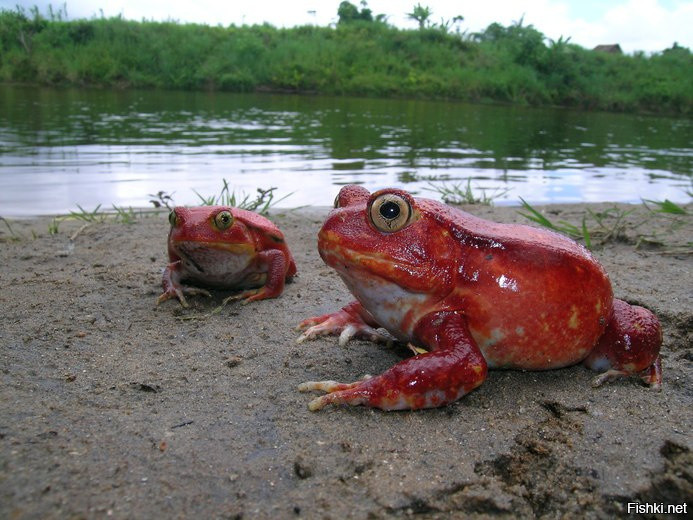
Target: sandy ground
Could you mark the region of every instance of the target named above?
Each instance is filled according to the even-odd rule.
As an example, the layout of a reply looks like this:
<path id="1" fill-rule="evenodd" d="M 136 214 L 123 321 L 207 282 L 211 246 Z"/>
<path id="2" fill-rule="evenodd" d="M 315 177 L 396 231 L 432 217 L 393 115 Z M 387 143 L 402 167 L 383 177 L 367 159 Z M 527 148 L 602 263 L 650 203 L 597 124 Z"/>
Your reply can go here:
<path id="1" fill-rule="evenodd" d="M 247 305 L 232 304 L 214 313 L 227 292 L 210 298 L 192 297 L 190 310 L 172 300 L 155 306 L 166 256 L 167 216 L 140 217 L 134 224 L 62 222 L 58 235 L 47 234 L 50 218 L 11 222 L 15 240 L 1 221 L 0 419 L 0 518 L 376 518 L 417 516 L 422 518 L 529 517 L 601 518 L 626 517 L 628 502 L 693 506 L 692 454 L 693 391 L 691 339 L 693 305 L 690 219 L 674 230 L 663 218 L 638 226 L 637 234 L 653 234 L 665 244 L 635 243 L 635 231 L 595 252 L 611 275 L 616 296 L 651 308 L 663 322 L 664 391 L 652 392 L 635 379 L 621 380 L 594 390 L 589 384 L 594 374 L 581 366 L 550 372 L 494 371 L 480 388 L 447 408 L 413 412 L 383 412 L 364 408 L 334 407 L 311 413 L 306 406 L 312 396 L 296 392 L 300 381 L 327 379 L 351 381 L 367 373 L 378 373 L 408 354 L 406 350 L 354 340 L 341 349 L 333 336 L 297 345 L 296 323 L 307 317 L 336 309 L 352 300 L 340 280 L 317 256 L 315 237 L 327 209 L 275 211 L 272 218 L 286 234 L 300 273 L 281 298 Z M 524 221 L 515 208 L 472 207 L 469 211 L 501 221 Z M 586 206 L 548 207 L 552 218 L 579 222 Z M 631 225 L 642 220 L 642 212 L 628 216 Z"/>

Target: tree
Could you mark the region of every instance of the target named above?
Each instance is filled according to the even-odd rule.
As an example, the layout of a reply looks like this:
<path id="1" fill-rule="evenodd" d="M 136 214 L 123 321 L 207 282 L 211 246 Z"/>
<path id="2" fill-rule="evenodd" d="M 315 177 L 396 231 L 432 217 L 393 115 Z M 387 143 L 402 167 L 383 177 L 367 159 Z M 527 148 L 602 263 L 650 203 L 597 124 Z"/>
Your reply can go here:
<path id="1" fill-rule="evenodd" d="M 419 3 L 414 7 L 412 13 L 407 13 L 407 17 L 414 20 L 418 22 L 419 26 L 419 29 L 423 29 L 433 13 L 430 7 L 424 7 Z"/>
<path id="2" fill-rule="evenodd" d="M 353 4 L 345 0 L 340 3 L 338 10 L 339 24 L 347 23 L 358 20 L 367 21 L 373 21 L 372 9 L 367 8 L 367 2 L 363 0 L 361 2 L 362 9 L 360 10 Z"/>

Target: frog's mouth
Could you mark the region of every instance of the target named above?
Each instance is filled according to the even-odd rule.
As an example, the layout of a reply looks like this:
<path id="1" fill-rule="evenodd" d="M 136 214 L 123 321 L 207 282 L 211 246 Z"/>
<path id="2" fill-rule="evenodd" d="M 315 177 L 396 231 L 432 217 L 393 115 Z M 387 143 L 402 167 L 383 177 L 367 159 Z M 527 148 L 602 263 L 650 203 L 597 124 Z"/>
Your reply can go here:
<path id="1" fill-rule="evenodd" d="M 174 241 L 174 249 L 187 255 L 193 255 L 199 252 L 210 250 L 223 251 L 231 254 L 244 255 L 250 254 L 254 251 L 254 247 L 250 244 L 244 243 L 233 243 L 217 241 L 206 242 L 181 240 L 183 241 Z"/>
<path id="2" fill-rule="evenodd" d="M 334 269 L 341 275 L 348 278 L 361 278 L 369 276 L 376 276 L 405 288 L 415 290 L 419 289 L 420 283 L 425 277 L 420 267 L 399 259 L 395 259 L 380 252 L 370 252 L 356 251 L 334 242 L 319 244 L 319 253 L 325 263 Z"/>

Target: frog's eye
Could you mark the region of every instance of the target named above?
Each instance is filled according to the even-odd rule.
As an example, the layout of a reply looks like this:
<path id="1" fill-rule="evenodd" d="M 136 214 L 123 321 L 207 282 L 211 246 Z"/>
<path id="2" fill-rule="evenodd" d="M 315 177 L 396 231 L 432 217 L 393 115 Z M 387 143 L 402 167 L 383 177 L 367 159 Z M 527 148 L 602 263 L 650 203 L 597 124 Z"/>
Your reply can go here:
<path id="1" fill-rule="evenodd" d="M 178 224 L 178 218 L 175 212 L 176 211 L 171 211 L 169 214 L 168 218 L 169 222 L 172 227 L 176 227 Z"/>
<path id="2" fill-rule="evenodd" d="M 337 209 L 337 208 L 341 207 L 339 205 L 339 193 L 335 198 L 333 204 L 333 208 Z"/>
<path id="3" fill-rule="evenodd" d="M 221 211 L 214 217 L 214 221 L 218 229 L 223 231 L 229 228 L 233 223 L 233 215 L 228 211 Z"/>
<path id="4" fill-rule="evenodd" d="M 400 196 L 395 194 L 384 194 L 372 201 L 368 211 L 371 220 L 374 226 L 379 230 L 386 233 L 396 232 L 403 228 L 409 223 L 412 212 L 411 206 L 407 200 Z"/>

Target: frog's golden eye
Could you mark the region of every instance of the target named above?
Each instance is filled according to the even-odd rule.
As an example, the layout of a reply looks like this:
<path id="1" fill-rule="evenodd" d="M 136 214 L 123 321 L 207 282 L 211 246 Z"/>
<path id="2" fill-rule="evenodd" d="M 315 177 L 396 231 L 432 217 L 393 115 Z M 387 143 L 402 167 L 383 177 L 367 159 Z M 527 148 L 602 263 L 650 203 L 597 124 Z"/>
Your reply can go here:
<path id="1" fill-rule="evenodd" d="M 214 221 L 218 229 L 223 231 L 227 229 L 232 226 L 233 222 L 233 215 L 228 211 L 221 211 L 214 217 Z"/>
<path id="2" fill-rule="evenodd" d="M 178 224 L 178 218 L 175 212 L 176 211 L 171 211 L 169 214 L 168 218 L 169 222 L 172 227 L 176 227 Z"/>
<path id="3" fill-rule="evenodd" d="M 386 193 L 373 200 L 368 210 L 369 216 L 374 226 L 379 230 L 386 233 L 396 232 L 405 227 L 409 222 L 412 214 L 412 210 L 408 201 L 399 195 Z"/>

